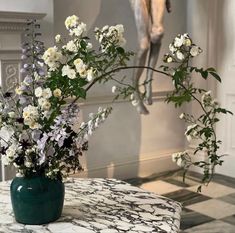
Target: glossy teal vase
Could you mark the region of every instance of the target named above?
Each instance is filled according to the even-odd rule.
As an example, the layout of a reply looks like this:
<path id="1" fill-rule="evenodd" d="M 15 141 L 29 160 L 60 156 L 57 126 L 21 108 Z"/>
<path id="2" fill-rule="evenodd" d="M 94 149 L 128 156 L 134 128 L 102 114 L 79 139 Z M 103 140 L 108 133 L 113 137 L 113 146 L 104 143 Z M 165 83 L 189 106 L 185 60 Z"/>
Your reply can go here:
<path id="1" fill-rule="evenodd" d="M 57 220 L 61 215 L 63 207 L 64 197 L 65 190 L 64 185 L 61 181 L 53 180 L 49 179 L 44 176 L 36 176 L 38 175 L 29 178 L 23 177 L 18 177 L 14 178 L 11 184 L 11 198 L 13 210 L 15 217 L 16 221 L 20 223 L 32 225 L 39 225 L 48 223 Z"/>

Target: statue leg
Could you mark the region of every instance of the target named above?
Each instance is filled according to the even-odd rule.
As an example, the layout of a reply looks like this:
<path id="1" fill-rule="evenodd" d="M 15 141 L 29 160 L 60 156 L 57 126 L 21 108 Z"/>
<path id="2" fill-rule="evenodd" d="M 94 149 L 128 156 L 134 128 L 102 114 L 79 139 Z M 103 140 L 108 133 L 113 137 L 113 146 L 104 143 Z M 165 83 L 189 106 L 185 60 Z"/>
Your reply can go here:
<path id="1" fill-rule="evenodd" d="M 149 55 L 148 62 L 148 66 L 154 68 L 156 65 L 159 55 L 161 46 L 161 42 L 164 32 L 163 24 L 163 20 L 165 5 L 166 4 L 165 0 L 152 0 L 151 3 L 152 26 L 150 34 L 150 38 L 151 42 Z M 146 93 L 146 103 L 150 105 L 152 104 L 152 85 L 153 71 L 151 70 L 147 70 L 147 75 L 145 87 Z"/>
<path id="2" fill-rule="evenodd" d="M 148 1 L 144 0 L 137 0 L 133 1 L 133 0 L 131 2 L 134 13 L 136 23 L 138 39 L 139 48 L 136 56 L 135 63 L 136 66 L 145 66 L 147 56 L 150 44 L 149 31 L 149 20 Z M 134 97 L 137 102 L 137 109 L 139 113 L 144 114 L 148 114 L 148 111 L 143 102 L 143 99 L 142 94 L 139 87 L 139 82 L 144 69 L 142 68 L 137 68 L 139 69 L 134 69 L 133 74 L 133 84 L 136 90 L 134 94 Z"/>

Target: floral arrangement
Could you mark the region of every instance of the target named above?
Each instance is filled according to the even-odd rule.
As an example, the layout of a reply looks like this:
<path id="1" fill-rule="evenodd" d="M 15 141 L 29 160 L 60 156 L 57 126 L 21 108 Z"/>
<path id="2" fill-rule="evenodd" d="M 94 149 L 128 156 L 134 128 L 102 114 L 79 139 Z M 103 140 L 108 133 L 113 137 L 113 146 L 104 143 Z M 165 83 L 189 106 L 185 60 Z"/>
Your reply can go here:
<path id="1" fill-rule="evenodd" d="M 93 50 L 92 45 L 86 35 L 86 24 L 80 22 L 78 17 L 74 15 L 68 17 L 64 23 L 69 33 L 71 40 L 67 42 L 58 35 L 55 37 L 56 45 L 44 51 L 44 44 L 38 39 L 41 34 L 38 32 L 40 25 L 35 21 L 29 21 L 26 31 L 26 37 L 22 51 L 23 67 L 20 72 L 24 75 L 24 80 L 15 88 L 15 94 L 9 92 L 1 94 L 0 107 L 1 126 L 0 137 L 2 161 L 7 165 L 14 165 L 17 170 L 17 176 L 31 176 L 35 174 L 43 174 L 50 178 L 60 180 L 72 171 L 81 170 L 79 158 L 88 147 L 88 139 L 96 128 L 105 120 L 112 110 L 111 107 L 105 108 L 99 108 L 97 113 L 90 113 L 88 122 L 80 122 L 79 117 L 79 105 L 76 103 L 79 98 L 86 98 L 87 91 L 98 81 L 103 82 L 113 79 L 110 71 L 125 66 L 129 58 L 132 53 L 126 51 L 121 47 L 126 43 L 123 36 L 124 30 L 123 25 L 110 26 L 106 26 L 101 29 L 95 28 L 95 36 L 100 45 L 98 51 Z"/>
<path id="2" fill-rule="evenodd" d="M 16 97 L 10 92 L 1 94 L 0 111 L 1 126 L 0 133 L 1 152 L 4 163 L 14 165 L 17 170 L 17 176 L 30 176 L 34 174 L 43 174 L 50 178 L 61 180 L 71 172 L 82 169 L 79 158 L 88 148 L 88 140 L 94 131 L 107 117 L 111 112 L 112 108 L 99 108 L 97 113 L 90 113 L 88 122 L 80 122 L 77 100 L 81 98 L 85 99 L 88 91 L 97 83 L 105 83 L 112 80 L 118 84 L 112 87 L 112 91 L 115 95 L 114 99 L 121 97 L 130 99 L 135 107 L 138 101 L 134 99 L 135 88 L 122 78 L 115 78 L 114 74 L 120 70 L 140 68 L 136 66 L 126 66 L 133 53 L 123 49 L 125 42 L 123 25 L 107 26 L 101 28 L 95 28 L 95 37 L 99 44 L 98 51 L 94 50 L 86 34 L 86 26 L 76 15 L 66 18 L 65 25 L 72 40 L 66 41 L 59 35 L 55 36 L 56 45 L 44 51 L 44 44 L 37 39 L 41 34 L 37 32 L 39 25 L 34 21 L 29 22 L 26 31 L 27 40 L 24 44 L 23 53 L 24 64 L 21 71 L 24 75 L 24 81 L 15 89 Z M 201 48 L 194 44 L 188 33 L 177 36 L 169 46 L 170 53 L 166 54 L 163 59 L 166 64 L 161 66 L 161 71 L 147 66 L 142 67 L 165 75 L 171 78 L 174 86 L 173 92 L 167 96 L 166 102 L 173 102 L 176 108 L 191 101 L 196 101 L 201 108 L 202 112 L 198 117 L 185 113 L 180 114 L 180 119 L 184 120 L 189 124 L 186 130 L 185 135 L 188 141 L 196 139 L 198 143 L 192 155 L 196 155 L 201 151 L 206 155 L 204 160 L 194 161 L 194 157 L 187 151 L 176 153 L 172 155 L 174 161 L 187 172 L 192 165 L 202 168 L 204 172 L 202 183 L 209 183 L 213 176 L 215 167 L 222 164 L 224 155 L 219 155 L 218 151 L 221 141 L 217 139 L 215 127 L 219 120 L 219 114 L 233 114 L 221 106 L 213 97 L 211 92 L 195 86 L 191 75 L 196 73 L 204 79 L 214 78 L 221 83 L 221 79 L 214 68 L 203 69 L 191 66 L 191 59 L 197 56 L 202 52 Z"/>

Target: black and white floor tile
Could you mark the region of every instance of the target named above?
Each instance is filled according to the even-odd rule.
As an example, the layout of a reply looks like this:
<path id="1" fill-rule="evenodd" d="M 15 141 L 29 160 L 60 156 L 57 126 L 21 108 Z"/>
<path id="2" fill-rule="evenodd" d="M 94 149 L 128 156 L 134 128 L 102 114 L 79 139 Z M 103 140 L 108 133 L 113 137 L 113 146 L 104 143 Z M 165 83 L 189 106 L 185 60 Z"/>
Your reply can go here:
<path id="1" fill-rule="evenodd" d="M 216 174 L 214 180 L 207 187 L 203 187 L 201 193 L 197 193 L 198 182 L 199 174 L 191 172 L 184 182 L 179 172 L 177 172 L 170 175 L 156 176 L 157 177 L 152 176 L 149 178 L 140 178 L 128 180 L 131 184 L 136 185 L 147 190 L 167 197 L 182 203 L 183 207 L 181 218 L 181 233 L 235 233 L 235 178 L 225 176 Z"/>

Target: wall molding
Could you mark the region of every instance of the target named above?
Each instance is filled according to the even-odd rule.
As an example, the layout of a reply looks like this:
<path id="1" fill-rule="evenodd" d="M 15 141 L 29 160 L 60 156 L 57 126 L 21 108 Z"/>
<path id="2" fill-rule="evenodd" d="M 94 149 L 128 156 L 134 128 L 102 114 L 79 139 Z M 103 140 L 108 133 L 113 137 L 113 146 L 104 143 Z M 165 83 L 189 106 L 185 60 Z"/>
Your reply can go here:
<path id="1" fill-rule="evenodd" d="M 115 96 L 116 95 L 108 95 L 104 96 L 95 96 L 87 97 L 87 99 L 83 101 L 79 101 L 79 102 L 82 106 L 93 105 L 106 104 L 117 103 L 130 102 L 130 100 L 128 99 L 120 99 L 113 101 Z M 169 94 L 173 91 L 171 90 L 168 90 L 164 91 L 157 91 L 153 92 L 153 101 L 156 102 L 161 101 L 165 101 L 166 98 L 168 94 Z M 69 102 L 71 101 L 70 99 Z"/>

